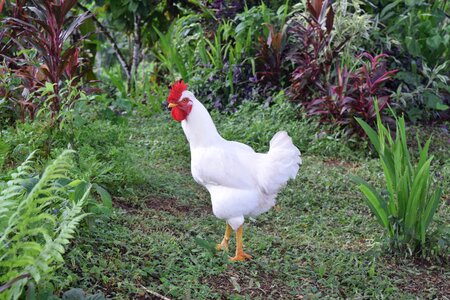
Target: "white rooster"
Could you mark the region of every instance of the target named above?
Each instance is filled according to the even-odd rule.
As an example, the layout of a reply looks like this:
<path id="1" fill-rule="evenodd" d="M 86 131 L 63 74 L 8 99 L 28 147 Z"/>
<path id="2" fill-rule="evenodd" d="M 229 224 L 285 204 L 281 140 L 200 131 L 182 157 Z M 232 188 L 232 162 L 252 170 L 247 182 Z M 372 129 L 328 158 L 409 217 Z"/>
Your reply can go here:
<path id="1" fill-rule="evenodd" d="M 172 85 L 168 99 L 169 106 L 173 118 L 181 124 L 190 146 L 191 156 L 191 170 L 194 180 L 206 188 L 210 192 L 213 212 L 216 217 L 225 220 L 227 224 L 225 234 L 221 243 L 217 245 L 217 250 L 228 249 L 228 243 L 232 230 L 236 230 L 236 252 L 231 261 L 250 259 L 250 255 L 244 252 L 242 239 L 244 218 L 248 216 L 255 217 L 267 211 L 275 205 L 276 195 L 289 179 L 294 179 L 301 163 L 301 154 L 297 147 L 293 145 L 292 140 L 284 130 L 275 134 L 270 142 L 270 150 L 266 153 L 257 153 L 250 147 L 242 143 L 226 140 L 220 136 L 209 113 L 206 109 L 187 88 L 186 84 L 181 80 Z"/>

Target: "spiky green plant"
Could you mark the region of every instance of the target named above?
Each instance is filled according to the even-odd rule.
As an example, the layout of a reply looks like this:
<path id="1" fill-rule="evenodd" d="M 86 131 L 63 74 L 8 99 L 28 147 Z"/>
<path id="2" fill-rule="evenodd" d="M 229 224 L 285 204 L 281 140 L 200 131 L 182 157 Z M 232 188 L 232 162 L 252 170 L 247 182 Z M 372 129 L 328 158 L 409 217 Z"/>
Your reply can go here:
<path id="1" fill-rule="evenodd" d="M 187 82 L 189 81 L 191 74 L 195 73 L 193 71 L 195 64 L 194 48 L 187 42 L 181 42 L 186 38 L 181 36 L 180 36 L 175 27 L 176 27 L 177 23 L 173 23 L 168 29 L 166 33 L 161 33 L 155 26 L 154 29 L 159 38 L 159 47 L 157 52 L 155 52 L 157 58 L 165 68 L 169 71 L 169 75 L 172 76 L 172 80 L 174 80 L 180 76 Z"/>
<path id="2" fill-rule="evenodd" d="M 378 154 L 384 174 L 388 194 L 384 196 L 368 183 L 361 178 L 353 177 L 358 184 L 359 189 L 363 192 L 366 201 L 371 210 L 390 237 L 391 245 L 397 250 L 406 249 L 411 253 L 424 248 L 426 244 L 427 230 L 439 205 L 441 196 L 441 189 L 437 188 L 433 193 L 431 187 L 432 179 L 430 175 L 430 167 L 433 157 L 428 155 L 431 137 L 422 148 L 419 140 L 418 143 L 420 152 L 418 162 L 414 164 L 407 145 L 404 117 L 396 118 L 396 131 L 395 140 L 388 129 L 382 123 L 376 102 L 377 120 L 377 132 L 361 119 L 356 119 L 368 136 Z"/>
<path id="3" fill-rule="evenodd" d="M 64 246 L 68 244 L 79 222 L 86 214 L 82 213 L 82 208 L 89 193 L 90 185 L 78 180 L 71 181 L 67 175 L 72 167 L 72 150 L 65 150 L 48 166 L 40 177 L 34 174 L 33 164 L 34 152 L 30 154 L 24 163 L 11 175 L 11 179 L 4 185 L 0 185 L 0 299 L 18 299 L 28 281 L 38 283 L 43 276 L 50 274 L 58 262 L 63 262 Z"/>

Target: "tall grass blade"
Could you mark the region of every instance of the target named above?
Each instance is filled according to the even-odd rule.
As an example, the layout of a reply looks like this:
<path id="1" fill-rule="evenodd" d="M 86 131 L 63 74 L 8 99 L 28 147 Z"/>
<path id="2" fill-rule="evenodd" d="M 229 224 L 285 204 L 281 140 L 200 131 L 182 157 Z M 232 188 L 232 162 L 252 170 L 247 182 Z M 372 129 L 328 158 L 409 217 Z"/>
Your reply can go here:
<path id="1" fill-rule="evenodd" d="M 370 125 L 363 120 L 359 118 L 355 118 L 356 120 L 364 130 L 368 136 L 371 142 L 375 148 L 378 153 L 380 153 L 381 149 L 380 148 L 380 143 L 379 138 L 377 134 L 370 126 Z"/>

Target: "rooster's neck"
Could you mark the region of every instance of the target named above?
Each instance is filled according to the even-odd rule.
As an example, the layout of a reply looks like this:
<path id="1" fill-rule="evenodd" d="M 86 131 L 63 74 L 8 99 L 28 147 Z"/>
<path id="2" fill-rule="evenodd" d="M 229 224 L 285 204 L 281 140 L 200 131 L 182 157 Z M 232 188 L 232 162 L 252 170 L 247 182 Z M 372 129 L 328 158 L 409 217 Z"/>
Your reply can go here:
<path id="1" fill-rule="evenodd" d="M 209 113 L 203 105 L 198 100 L 194 98 L 193 101 L 192 109 L 186 120 L 182 121 L 182 127 L 187 138 L 189 142 L 191 148 L 207 146 L 212 144 L 222 139 L 218 132 L 214 123 Z"/>

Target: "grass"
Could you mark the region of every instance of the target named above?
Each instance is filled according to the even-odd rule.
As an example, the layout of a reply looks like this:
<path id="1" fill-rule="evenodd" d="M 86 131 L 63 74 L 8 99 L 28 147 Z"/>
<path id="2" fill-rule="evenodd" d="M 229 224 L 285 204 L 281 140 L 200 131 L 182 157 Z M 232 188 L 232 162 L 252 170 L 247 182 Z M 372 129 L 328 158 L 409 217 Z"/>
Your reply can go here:
<path id="1" fill-rule="evenodd" d="M 126 128 L 127 145 L 123 153 L 129 167 L 122 166 L 126 179 L 105 183 L 114 196 L 115 213 L 108 219 L 100 217 L 88 226 L 83 227 L 67 253 L 65 266 L 59 269 L 55 284 L 62 292 L 71 287 L 80 287 L 91 292 L 102 291 L 107 295 L 116 299 L 151 299 L 145 289 L 152 290 L 174 299 L 245 299 L 400 298 L 442 298 L 450 288 L 450 275 L 448 260 L 405 259 L 386 252 L 381 227 L 377 224 L 348 175 L 355 174 L 381 184 L 381 173 L 376 160 L 366 159 L 363 150 L 355 151 L 335 137 L 316 138 L 315 130 L 307 119 L 295 123 L 289 116 L 291 108 L 281 105 L 274 109 L 284 110 L 285 120 L 274 118 L 270 109 L 254 108 L 250 105 L 233 116 L 215 116 L 219 129 L 227 138 L 247 142 L 259 150 L 266 150 L 270 136 L 283 126 L 287 129 L 303 152 L 304 163 L 296 180 L 291 182 L 280 194 L 276 208 L 245 224 L 244 241 L 247 250 L 254 258 L 251 262 L 229 263 L 227 253 L 212 251 L 213 245 L 221 240 L 226 224 L 212 215 L 208 193 L 194 182 L 190 174 L 189 148 L 179 125 L 166 114 L 144 119 L 134 118 Z M 435 218 L 434 224 L 450 224 L 450 212 L 448 179 L 450 175 L 448 153 L 441 152 L 442 159 L 434 167 L 443 179 L 440 183 L 444 188 L 444 201 Z M 234 251 L 234 238 L 230 248 Z"/>

